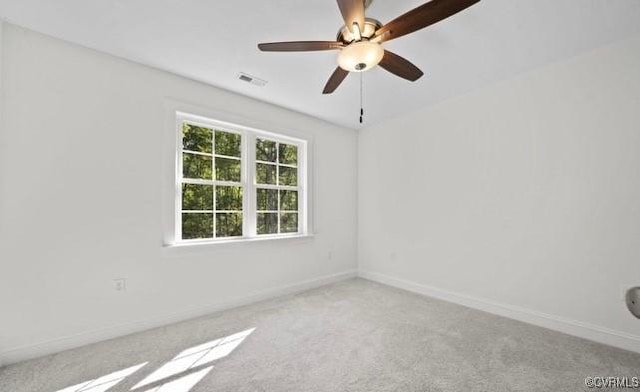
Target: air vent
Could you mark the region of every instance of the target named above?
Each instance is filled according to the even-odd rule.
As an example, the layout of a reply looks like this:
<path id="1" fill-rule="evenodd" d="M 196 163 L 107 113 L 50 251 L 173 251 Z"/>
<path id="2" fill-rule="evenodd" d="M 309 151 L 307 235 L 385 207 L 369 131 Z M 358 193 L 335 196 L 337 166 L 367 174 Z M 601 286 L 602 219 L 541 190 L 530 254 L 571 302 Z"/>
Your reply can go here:
<path id="1" fill-rule="evenodd" d="M 261 87 L 266 85 L 268 83 L 267 81 L 248 74 L 241 72 L 238 75 L 238 79 L 245 82 L 250 83 L 254 85 L 259 86 Z"/>

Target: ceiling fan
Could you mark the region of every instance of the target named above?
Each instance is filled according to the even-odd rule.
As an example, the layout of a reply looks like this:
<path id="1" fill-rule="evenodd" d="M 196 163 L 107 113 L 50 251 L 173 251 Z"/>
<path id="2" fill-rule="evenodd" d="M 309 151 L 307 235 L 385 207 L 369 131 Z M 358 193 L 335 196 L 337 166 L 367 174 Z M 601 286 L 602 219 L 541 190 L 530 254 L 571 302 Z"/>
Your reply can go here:
<path id="1" fill-rule="evenodd" d="M 299 41 L 264 43 L 258 44 L 258 48 L 262 51 L 285 52 L 339 50 L 337 62 L 338 66 L 329 79 L 324 88 L 323 94 L 329 94 L 335 91 L 350 72 L 364 72 L 378 65 L 390 72 L 402 78 L 412 81 L 419 79 L 423 74 L 421 70 L 404 58 L 382 48 L 381 43 L 409 34 L 445 19 L 471 6 L 481 0 L 432 0 L 404 14 L 384 25 L 375 19 L 365 18 L 365 0 L 337 0 L 338 6 L 343 17 L 345 24 L 340 28 L 336 41 Z"/>

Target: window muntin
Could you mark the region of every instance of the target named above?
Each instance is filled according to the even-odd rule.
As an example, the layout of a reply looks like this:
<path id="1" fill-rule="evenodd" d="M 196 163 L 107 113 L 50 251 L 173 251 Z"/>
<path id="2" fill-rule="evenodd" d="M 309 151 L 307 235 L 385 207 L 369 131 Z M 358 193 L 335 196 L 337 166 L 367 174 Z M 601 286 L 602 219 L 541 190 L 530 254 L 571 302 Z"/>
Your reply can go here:
<path id="1" fill-rule="evenodd" d="M 214 242 L 219 240 L 248 239 L 256 237 L 286 236 L 306 233 L 306 220 L 305 183 L 306 142 L 292 138 L 179 113 L 178 118 L 179 144 L 175 242 Z"/>
<path id="2" fill-rule="evenodd" d="M 242 134 L 206 126 L 183 120 L 181 127 L 181 153 L 180 161 L 182 166 L 181 189 L 180 240 L 199 240 L 230 237 L 241 237 L 243 233 L 243 197 L 244 185 L 242 181 Z"/>
<path id="3" fill-rule="evenodd" d="M 257 235 L 267 235 L 296 233 L 300 231 L 298 215 L 299 209 L 298 196 L 299 192 L 298 181 L 298 145 L 258 137 L 256 141 L 256 175 Z"/>

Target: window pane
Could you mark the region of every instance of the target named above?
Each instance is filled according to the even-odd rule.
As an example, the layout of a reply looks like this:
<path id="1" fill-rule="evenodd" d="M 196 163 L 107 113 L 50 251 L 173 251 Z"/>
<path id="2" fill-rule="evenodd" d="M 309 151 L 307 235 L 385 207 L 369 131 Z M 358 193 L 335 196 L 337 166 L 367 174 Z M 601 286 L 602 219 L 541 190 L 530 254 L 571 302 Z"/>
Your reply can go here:
<path id="1" fill-rule="evenodd" d="M 216 213 L 216 237 L 227 237 L 242 236 L 242 213 Z"/>
<path id="2" fill-rule="evenodd" d="M 213 238 L 213 213 L 182 213 L 182 239 Z"/>
<path id="3" fill-rule="evenodd" d="M 210 129 L 193 125 L 187 123 L 183 123 L 183 149 L 188 150 L 207 153 L 212 153 L 212 143 L 213 131 Z"/>
<path id="4" fill-rule="evenodd" d="M 260 161 L 276 162 L 276 142 L 262 139 L 257 139 L 256 144 L 256 159 Z"/>
<path id="5" fill-rule="evenodd" d="M 279 168 L 279 185 L 297 186 L 297 168 L 293 168 L 281 166 Z"/>
<path id="6" fill-rule="evenodd" d="M 297 165 L 297 146 L 293 145 L 285 144 L 279 144 L 279 162 L 285 164 Z"/>
<path id="7" fill-rule="evenodd" d="M 278 213 L 257 213 L 257 234 L 277 234 L 278 230 L 277 223 L 278 217 Z"/>
<path id="8" fill-rule="evenodd" d="M 239 134 L 232 133 L 220 131 L 215 131 L 215 153 L 217 154 L 229 156 L 240 157 L 241 155 L 241 135 Z"/>
<path id="9" fill-rule="evenodd" d="M 258 184 L 276 184 L 276 165 L 257 163 L 256 166 L 256 180 Z"/>
<path id="10" fill-rule="evenodd" d="M 268 210 L 269 211 L 278 211 L 278 190 L 272 189 L 257 189 L 257 210 L 262 211 Z"/>
<path id="11" fill-rule="evenodd" d="M 242 195 L 243 191 L 242 187 L 230 186 L 216 186 L 216 210 L 237 210 L 241 211 L 243 206 L 243 200 Z"/>
<path id="12" fill-rule="evenodd" d="M 240 182 L 241 178 L 241 161 L 233 159 L 216 157 L 215 159 L 216 169 L 216 179 L 222 181 L 227 181 Z"/>
<path id="13" fill-rule="evenodd" d="M 280 210 L 287 211 L 298 211 L 298 191 L 280 190 Z"/>
<path id="14" fill-rule="evenodd" d="M 280 213 L 280 233 L 294 233 L 298 231 L 298 213 Z"/>
<path id="15" fill-rule="evenodd" d="M 209 156 L 196 155 L 196 154 L 183 153 L 183 178 L 200 179 L 205 179 L 212 180 L 212 158 Z"/>
<path id="16" fill-rule="evenodd" d="M 182 210 L 213 210 L 213 185 L 182 184 Z"/>

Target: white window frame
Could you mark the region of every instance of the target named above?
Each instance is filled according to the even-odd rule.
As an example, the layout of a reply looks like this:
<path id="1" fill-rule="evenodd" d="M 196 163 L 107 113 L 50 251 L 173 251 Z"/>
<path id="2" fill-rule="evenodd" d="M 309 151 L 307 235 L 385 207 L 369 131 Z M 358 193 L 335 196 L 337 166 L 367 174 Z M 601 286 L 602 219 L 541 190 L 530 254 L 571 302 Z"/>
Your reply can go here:
<path id="1" fill-rule="evenodd" d="M 275 133 L 245 126 L 178 111 L 175 117 L 175 134 L 176 138 L 175 163 L 174 228 L 173 245 L 206 244 L 249 241 L 267 239 L 309 236 L 309 219 L 308 146 L 308 142 L 303 139 Z M 243 236 L 237 237 L 225 237 L 215 238 L 215 228 L 216 212 L 214 208 L 214 238 L 200 239 L 182 239 L 182 183 L 217 185 L 241 186 L 243 190 Z M 184 122 L 226 132 L 241 134 L 241 183 L 214 180 L 183 179 L 183 151 L 183 134 L 182 127 Z M 271 234 L 257 235 L 257 192 L 258 188 L 293 190 L 298 191 L 298 231 L 293 233 Z M 256 183 L 256 142 L 258 138 L 297 146 L 298 155 L 297 170 L 297 186 L 269 185 Z M 216 155 L 214 149 L 211 154 L 214 161 Z M 276 158 L 276 165 L 282 166 Z M 215 188 L 214 190 L 214 207 L 215 205 Z M 280 200 L 278 195 L 278 209 Z M 213 175 L 215 179 L 215 166 Z"/>

